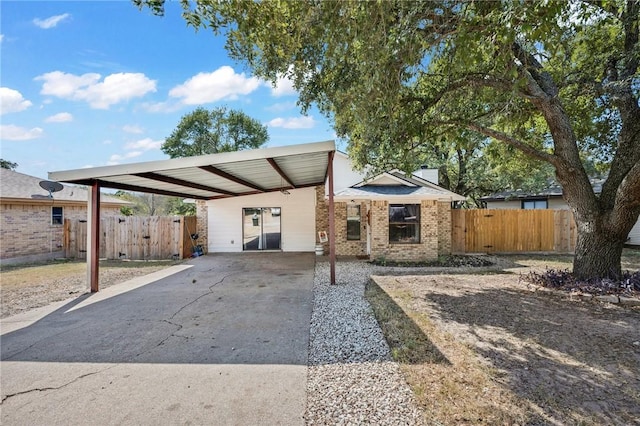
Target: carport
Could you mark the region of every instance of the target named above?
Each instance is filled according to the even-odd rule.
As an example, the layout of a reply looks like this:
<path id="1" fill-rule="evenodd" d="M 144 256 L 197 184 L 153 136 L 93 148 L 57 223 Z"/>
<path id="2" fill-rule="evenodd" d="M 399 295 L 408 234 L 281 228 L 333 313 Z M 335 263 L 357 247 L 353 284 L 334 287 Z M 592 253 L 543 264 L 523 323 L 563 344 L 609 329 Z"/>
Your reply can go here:
<path id="1" fill-rule="evenodd" d="M 90 188 L 88 204 L 87 261 L 87 278 L 91 292 L 99 291 L 99 283 L 100 193 L 101 188 L 107 188 L 204 200 L 213 200 L 223 198 L 312 187 L 328 183 L 329 210 L 330 282 L 335 285 L 335 238 L 333 158 L 336 150 L 334 141 L 322 142 L 215 154 L 158 161 L 51 172 L 48 178 L 55 181 L 85 185 Z"/>

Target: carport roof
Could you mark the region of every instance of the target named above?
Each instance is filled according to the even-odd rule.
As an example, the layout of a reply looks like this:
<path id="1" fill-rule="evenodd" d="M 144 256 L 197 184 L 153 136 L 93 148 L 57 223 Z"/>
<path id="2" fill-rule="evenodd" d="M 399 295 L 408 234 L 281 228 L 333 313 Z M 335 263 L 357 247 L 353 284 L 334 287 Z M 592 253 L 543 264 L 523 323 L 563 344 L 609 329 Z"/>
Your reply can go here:
<path id="1" fill-rule="evenodd" d="M 88 185 L 98 182 L 101 187 L 198 199 L 212 199 L 315 186 L 325 184 L 329 159 L 328 153 L 336 150 L 334 141 L 312 143 L 215 154 L 166 160 L 52 172 L 49 172 L 49 180 Z"/>

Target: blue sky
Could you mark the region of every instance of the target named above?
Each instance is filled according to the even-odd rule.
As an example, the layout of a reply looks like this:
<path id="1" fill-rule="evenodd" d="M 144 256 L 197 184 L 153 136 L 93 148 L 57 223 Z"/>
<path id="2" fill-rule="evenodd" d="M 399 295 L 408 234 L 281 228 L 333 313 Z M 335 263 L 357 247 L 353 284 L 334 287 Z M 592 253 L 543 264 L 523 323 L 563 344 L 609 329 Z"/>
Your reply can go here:
<path id="1" fill-rule="evenodd" d="M 241 110 L 268 126 L 270 138 L 267 146 L 278 146 L 335 139 L 335 134 L 329 123 L 315 109 L 304 117 L 296 105 L 297 96 L 288 80 L 279 81 L 277 88 L 252 76 L 250 70 L 230 59 L 224 49 L 224 38 L 203 30 L 196 32 L 183 21 L 177 3 L 168 3 L 165 17 L 154 16 L 147 10 L 140 11 L 128 1 L 2 1 L 0 5 L 0 93 L 1 117 L 0 142 L 2 158 L 19 164 L 17 171 L 43 178 L 51 171 L 166 159 L 159 147 L 184 115 L 198 107 L 212 108 L 222 106 Z"/>

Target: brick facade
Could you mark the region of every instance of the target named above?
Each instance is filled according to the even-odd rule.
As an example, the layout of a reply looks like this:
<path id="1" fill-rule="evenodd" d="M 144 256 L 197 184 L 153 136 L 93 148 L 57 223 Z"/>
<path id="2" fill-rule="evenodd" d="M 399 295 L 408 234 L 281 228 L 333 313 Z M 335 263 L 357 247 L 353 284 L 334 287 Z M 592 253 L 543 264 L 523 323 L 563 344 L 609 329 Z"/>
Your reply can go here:
<path id="1" fill-rule="evenodd" d="M 452 229 L 451 208 L 451 204 L 447 202 L 438 202 L 438 255 L 449 255 L 452 251 Z"/>
<path id="2" fill-rule="evenodd" d="M 451 218 L 450 203 L 430 200 L 423 200 L 420 204 L 420 242 L 415 244 L 405 244 L 389 243 L 389 201 L 361 201 L 361 241 L 347 241 L 347 202 L 335 202 L 336 254 L 344 256 L 361 256 L 367 254 L 367 226 L 371 226 L 370 259 L 383 259 L 397 261 L 423 261 L 436 259 L 440 255 L 447 255 L 451 253 Z M 324 187 L 316 187 L 316 231 L 328 230 L 328 201 L 325 200 Z M 369 218 L 370 223 L 367 224 L 367 209 L 370 209 Z M 324 245 L 325 254 L 329 252 L 328 244 Z"/>
<path id="3" fill-rule="evenodd" d="M 316 245 L 320 243 L 319 239 L 318 232 L 323 231 L 329 233 L 328 205 L 328 201 L 325 200 L 325 186 L 321 185 L 316 187 L 316 203 L 315 208 L 316 230 Z M 329 253 L 329 246 L 328 242 L 323 244 L 324 253 L 327 254 Z"/>
<path id="4" fill-rule="evenodd" d="M 4 203 L 0 205 L 0 259 L 6 259 L 50 253 L 61 252 L 63 248 L 64 225 L 51 225 L 51 211 L 52 205 L 48 203 L 33 204 L 19 203 L 12 204 Z M 87 220 L 87 205 L 66 205 L 54 204 L 55 207 L 63 207 L 63 219 L 80 219 Z M 120 214 L 120 207 L 101 206 L 101 216 L 112 216 Z"/>
<path id="5" fill-rule="evenodd" d="M 207 202 L 203 200 L 196 200 L 197 229 L 192 232 L 198 232 L 199 236 L 196 244 L 201 245 L 205 253 L 208 251 L 208 231 L 209 233 L 208 224 L 208 209 Z"/>
<path id="6" fill-rule="evenodd" d="M 366 243 L 367 239 L 366 220 L 367 202 L 360 202 L 360 240 L 347 240 L 347 203 L 343 202 L 334 203 L 335 213 L 336 255 L 359 256 L 366 255 Z"/>

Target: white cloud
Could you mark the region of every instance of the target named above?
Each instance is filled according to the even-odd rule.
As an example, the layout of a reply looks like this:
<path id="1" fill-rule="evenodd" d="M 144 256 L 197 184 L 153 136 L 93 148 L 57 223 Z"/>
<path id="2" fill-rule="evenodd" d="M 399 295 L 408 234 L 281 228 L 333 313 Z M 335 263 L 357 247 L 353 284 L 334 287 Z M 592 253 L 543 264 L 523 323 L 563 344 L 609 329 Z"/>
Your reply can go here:
<path id="1" fill-rule="evenodd" d="M 37 77 L 34 79 L 44 81 L 41 94 L 54 96 L 65 99 L 85 101 L 94 109 L 107 109 L 112 105 L 138 97 L 142 97 L 147 93 L 156 91 L 156 80 L 151 80 L 141 73 L 118 73 L 107 76 L 100 82 L 101 74 L 93 73 L 88 73 L 79 76 L 58 71 L 54 71 Z"/>
<path id="2" fill-rule="evenodd" d="M 143 103 L 141 106 L 143 110 L 152 113 L 168 113 L 178 111 L 184 106 L 178 102 L 157 102 L 155 103 Z"/>
<path id="3" fill-rule="evenodd" d="M 139 126 L 137 125 L 124 125 L 122 129 L 124 132 L 134 134 L 142 134 L 144 130 Z"/>
<path id="4" fill-rule="evenodd" d="M 0 34 L 0 42 L 1 44 L 4 40 L 4 34 Z"/>
<path id="5" fill-rule="evenodd" d="M 141 151 L 132 151 L 122 155 L 118 154 L 114 154 L 112 155 L 107 163 L 107 165 L 115 165 L 120 164 L 121 161 L 137 157 L 143 154 L 142 153 Z"/>
<path id="6" fill-rule="evenodd" d="M 125 150 L 139 150 L 146 151 L 151 150 L 160 149 L 164 142 L 163 140 L 155 141 L 150 138 L 147 138 L 133 142 L 130 142 L 125 145 Z"/>
<path id="7" fill-rule="evenodd" d="M 11 89 L 7 87 L 0 87 L 0 114 L 23 111 L 32 105 L 33 103 L 23 98 L 22 94 L 19 91 Z"/>
<path id="8" fill-rule="evenodd" d="M 261 84 L 259 79 L 254 77 L 246 77 L 244 73 L 238 74 L 229 66 L 223 66 L 211 73 L 200 73 L 194 76 L 182 84 L 177 86 L 170 90 L 169 97 L 180 98 L 182 103 L 188 105 L 195 105 L 209 103 L 224 99 L 232 100 L 237 99 L 239 95 L 246 95 L 257 89 Z"/>
<path id="9" fill-rule="evenodd" d="M 48 29 L 56 27 L 60 23 L 66 20 L 72 16 L 68 13 L 64 13 L 66 14 L 52 16 L 48 18 L 44 19 L 35 18 L 32 22 L 40 28 L 44 29 Z"/>
<path id="10" fill-rule="evenodd" d="M 63 112 L 47 117 L 44 122 L 51 123 L 58 123 L 69 122 L 73 121 L 73 115 L 67 112 Z"/>
<path id="11" fill-rule="evenodd" d="M 25 128 L 13 125 L 0 125 L 0 140 L 16 140 L 18 141 L 35 139 L 41 137 L 44 133 L 43 129 L 37 127 L 30 129 Z"/>
<path id="12" fill-rule="evenodd" d="M 265 110 L 275 112 L 279 112 L 289 110 L 296 108 L 296 103 L 294 102 L 283 102 L 279 103 L 276 103 L 265 108 Z"/>
<path id="13" fill-rule="evenodd" d="M 313 128 L 315 125 L 314 117 L 304 116 L 302 117 L 295 117 L 283 118 L 279 117 L 272 120 L 267 123 L 269 127 L 279 127 L 287 129 L 302 129 Z"/>
<path id="14" fill-rule="evenodd" d="M 287 96 L 292 95 L 296 95 L 297 93 L 293 85 L 293 81 L 287 77 L 282 76 L 277 79 L 275 86 L 271 86 L 271 94 L 276 97 Z"/>

